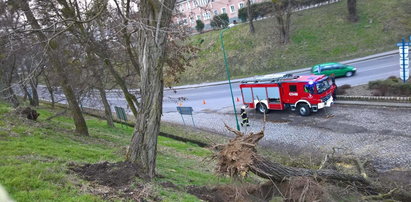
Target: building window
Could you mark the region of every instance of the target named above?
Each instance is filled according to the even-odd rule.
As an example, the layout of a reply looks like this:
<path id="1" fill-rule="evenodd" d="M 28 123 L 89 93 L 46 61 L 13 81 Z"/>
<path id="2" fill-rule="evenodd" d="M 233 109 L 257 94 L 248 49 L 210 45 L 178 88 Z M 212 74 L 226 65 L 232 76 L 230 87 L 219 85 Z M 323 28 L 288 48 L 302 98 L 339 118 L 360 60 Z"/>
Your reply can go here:
<path id="1" fill-rule="evenodd" d="M 199 15 L 197 15 L 197 20 L 201 20 L 201 16 Z"/>
<path id="2" fill-rule="evenodd" d="M 214 14 L 217 15 L 218 15 L 218 11 L 216 10 L 214 10 Z"/>
<path id="3" fill-rule="evenodd" d="M 206 14 L 208 20 L 209 18 L 210 20 L 211 16 L 210 12 L 207 12 Z"/>
<path id="4" fill-rule="evenodd" d="M 239 2 L 239 7 L 240 9 L 244 7 L 244 3 L 242 1 L 240 4 Z"/>
<path id="5" fill-rule="evenodd" d="M 233 13 L 235 12 L 235 8 L 234 5 L 231 5 L 230 8 L 230 12 Z"/>
<path id="6" fill-rule="evenodd" d="M 221 8 L 222 13 L 226 13 L 226 8 Z"/>
<path id="7" fill-rule="evenodd" d="M 185 17 L 183 20 L 183 24 L 186 25 L 187 25 L 187 19 Z"/>

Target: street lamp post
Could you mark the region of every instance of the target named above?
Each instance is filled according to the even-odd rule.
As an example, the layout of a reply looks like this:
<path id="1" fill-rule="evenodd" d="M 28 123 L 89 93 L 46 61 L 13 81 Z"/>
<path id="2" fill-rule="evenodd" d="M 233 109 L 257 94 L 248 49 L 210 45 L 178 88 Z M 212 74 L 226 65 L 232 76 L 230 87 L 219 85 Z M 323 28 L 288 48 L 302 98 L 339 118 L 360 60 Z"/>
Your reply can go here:
<path id="1" fill-rule="evenodd" d="M 227 58 L 224 46 L 223 37 L 223 32 L 224 32 L 230 28 L 226 28 L 220 31 L 220 36 L 221 46 L 223 53 L 224 57 L 224 61 L 226 69 L 227 77 L 229 83 L 231 95 L 233 107 L 234 108 L 234 112 L 236 121 L 237 130 L 240 131 L 240 128 L 237 115 L 235 104 L 232 88 L 230 77 L 230 72 L 228 66 Z"/>

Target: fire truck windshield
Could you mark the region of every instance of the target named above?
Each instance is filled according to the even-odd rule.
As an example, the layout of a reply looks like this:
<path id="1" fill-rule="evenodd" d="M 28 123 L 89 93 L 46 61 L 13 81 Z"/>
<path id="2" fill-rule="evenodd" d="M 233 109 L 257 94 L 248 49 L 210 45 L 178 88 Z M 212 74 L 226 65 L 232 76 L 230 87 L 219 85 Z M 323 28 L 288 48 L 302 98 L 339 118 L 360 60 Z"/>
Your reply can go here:
<path id="1" fill-rule="evenodd" d="M 324 79 L 326 80 L 318 81 L 320 82 L 316 83 L 316 86 L 318 94 L 320 94 L 329 89 L 330 87 L 330 85 L 328 79 Z"/>

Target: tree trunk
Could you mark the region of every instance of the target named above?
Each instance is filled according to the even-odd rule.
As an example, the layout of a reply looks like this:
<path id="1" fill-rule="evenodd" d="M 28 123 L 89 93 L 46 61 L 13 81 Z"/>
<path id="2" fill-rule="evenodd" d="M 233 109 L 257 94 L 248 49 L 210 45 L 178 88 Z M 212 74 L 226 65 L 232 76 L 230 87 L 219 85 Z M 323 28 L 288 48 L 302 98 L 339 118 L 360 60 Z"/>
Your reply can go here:
<path id="1" fill-rule="evenodd" d="M 278 2 L 274 5 L 275 15 L 278 25 L 277 25 L 280 36 L 280 43 L 283 44 L 288 44 L 290 40 L 290 29 L 291 23 L 292 7 L 292 3 L 293 2 L 290 1 L 286 2 Z"/>
<path id="2" fill-rule="evenodd" d="M 359 182 L 364 185 L 370 184 L 362 176 L 358 175 L 349 175 L 337 172 L 337 171 L 327 169 L 315 170 L 299 168 L 289 167 L 283 165 L 275 162 L 272 162 L 261 157 L 257 157 L 253 159 L 253 164 L 250 166 L 250 170 L 254 173 L 259 176 L 276 182 L 280 182 L 290 177 L 297 176 L 316 176 L 320 178 L 332 180 L 346 181 L 355 182 Z"/>
<path id="3" fill-rule="evenodd" d="M 142 0 L 140 3 L 142 24 L 146 27 L 157 27 L 153 30 L 149 29 L 141 29 L 138 31 L 139 37 L 137 43 L 139 50 L 139 60 L 141 83 L 140 88 L 141 100 L 135 128 L 130 147 L 130 161 L 134 162 L 142 168 L 142 172 L 150 179 L 155 178 L 155 172 L 157 148 L 157 140 L 159 132 L 162 109 L 163 91 L 163 68 L 167 38 L 167 34 L 164 29 L 169 27 L 173 10 L 176 0 L 164 0 L 161 2 L 154 0 Z"/>
<path id="4" fill-rule="evenodd" d="M 37 89 L 37 85 L 34 81 L 30 81 L 30 85 L 32 92 L 32 101 L 31 105 L 35 107 L 39 106 L 39 98 Z"/>
<path id="5" fill-rule="evenodd" d="M 120 88 L 123 92 L 126 100 L 135 118 L 136 117 L 137 119 L 137 115 L 138 115 L 136 106 L 138 102 L 137 103 L 137 98 L 132 94 L 129 92 L 126 84 L 123 78 L 115 71 L 114 67 L 111 62 L 106 56 L 104 60 L 105 66 L 110 70 L 108 71 L 112 74 Z"/>
<path id="6" fill-rule="evenodd" d="M 76 128 L 75 131 L 77 134 L 84 135 L 88 136 L 89 135 L 87 126 L 78 103 L 74 92 L 65 73 L 63 65 L 60 60 L 63 59 L 58 56 L 57 50 L 47 46 L 48 52 L 47 56 L 49 60 L 54 68 L 59 79 L 61 83 L 62 88 L 67 100 L 70 110 L 71 110 L 74 122 Z M 41 27 L 32 12 L 27 1 L 19 1 L 20 6 L 26 17 L 28 22 L 34 30 L 39 30 L 35 32 L 40 42 L 44 42 L 48 41 L 47 36 L 41 31 Z"/>
<path id="7" fill-rule="evenodd" d="M 44 78 L 48 92 L 49 92 L 51 101 L 52 108 L 56 107 L 55 106 L 54 91 L 53 87 L 52 87 L 47 75 L 45 74 L 44 73 Z"/>
<path id="8" fill-rule="evenodd" d="M 99 87 L 97 88 L 100 94 L 101 99 L 104 107 L 106 120 L 107 121 L 107 125 L 111 127 L 115 127 L 113 119 L 112 114 L 111 108 L 107 100 L 106 95 L 105 89 L 101 87 Z M 104 86 L 100 83 L 102 82 L 98 82 L 102 85 L 98 85 L 100 86 Z"/>
<path id="9" fill-rule="evenodd" d="M 250 33 L 254 34 L 255 32 L 255 30 L 253 22 L 254 16 L 252 15 L 251 8 L 251 4 L 250 0 L 247 0 L 247 14 L 249 22 L 250 32 Z"/>
<path id="10" fill-rule="evenodd" d="M 357 22 L 358 20 L 356 5 L 357 0 L 347 0 L 347 5 L 349 16 L 348 15 L 348 20 L 351 22 Z"/>
<path id="11" fill-rule="evenodd" d="M 220 150 L 214 157 L 218 160 L 216 171 L 222 174 L 226 174 L 234 177 L 240 175 L 244 176 L 249 171 L 250 171 L 259 176 L 276 182 L 281 182 L 288 179 L 289 177 L 300 176 L 308 176 L 334 180 L 347 181 L 360 183 L 363 185 L 369 185 L 369 183 L 366 179 L 359 175 L 349 175 L 337 172 L 337 171 L 325 169 L 315 170 L 300 168 L 288 167 L 278 163 L 267 160 L 257 154 L 256 146 L 259 140 L 261 140 L 264 136 L 264 129 L 258 133 L 254 133 L 252 132 L 247 135 L 226 125 L 227 129 L 236 135 L 235 139 L 230 140 L 228 144 L 220 145 Z"/>

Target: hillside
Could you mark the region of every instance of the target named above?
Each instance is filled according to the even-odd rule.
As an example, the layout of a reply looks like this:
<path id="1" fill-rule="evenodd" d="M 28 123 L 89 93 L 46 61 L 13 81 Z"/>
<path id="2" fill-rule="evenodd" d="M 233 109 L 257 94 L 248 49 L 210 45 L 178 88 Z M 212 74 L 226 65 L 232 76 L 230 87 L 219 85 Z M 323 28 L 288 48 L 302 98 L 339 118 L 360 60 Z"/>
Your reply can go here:
<path id="1" fill-rule="evenodd" d="M 334 61 L 340 61 L 396 49 L 395 43 L 401 40 L 401 37 L 407 37 L 411 32 L 411 1 L 405 0 L 388 1 L 384 0 L 365 0 L 357 1 L 357 7 L 360 20 L 356 23 L 349 23 L 346 19 L 347 13 L 346 0 L 337 3 L 295 13 L 292 17 L 291 36 L 291 41 L 287 46 L 278 45 L 276 37 L 276 23 L 274 18 L 268 18 L 255 22 L 256 31 L 255 35 L 251 35 L 247 23 L 240 24 L 224 32 L 224 41 L 231 73 L 234 78 L 244 77 L 259 74 L 271 73 L 307 67 L 315 64 Z M 181 76 L 181 84 L 222 80 L 226 79 L 221 43 L 219 39 L 219 30 L 193 36 L 190 40 L 192 43 L 198 45 L 201 49 L 197 57 L 193 60 L 192 67 L 187 68 Z"/>

